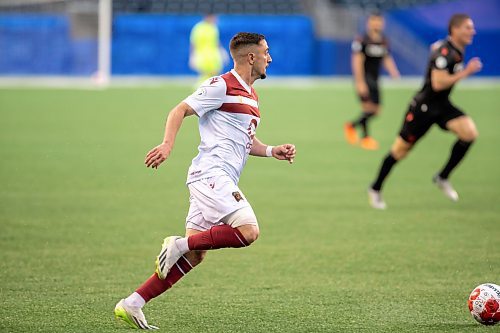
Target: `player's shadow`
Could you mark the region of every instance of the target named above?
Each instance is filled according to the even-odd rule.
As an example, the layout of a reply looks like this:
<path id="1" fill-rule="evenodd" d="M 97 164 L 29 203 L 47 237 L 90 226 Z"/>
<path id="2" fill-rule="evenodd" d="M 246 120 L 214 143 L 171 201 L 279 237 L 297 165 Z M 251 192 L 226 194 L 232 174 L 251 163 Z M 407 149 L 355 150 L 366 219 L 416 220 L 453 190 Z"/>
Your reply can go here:
<path id="1" fill-rule="evenodd" d="M 415 328 L 427 329 L 435 331 L 438 331 L 442 329 L 444 331 L 448 331 L 451 329 L 456 329 L 458 333 L 459 332 L 468 331 L 468 329 L 480 328 L 484 326 L 476 322 L 467 323 L 445 322 L 443 323 L 432 323 L 426 324 L 422 323 L 422 324 L 415 325 Z"/>

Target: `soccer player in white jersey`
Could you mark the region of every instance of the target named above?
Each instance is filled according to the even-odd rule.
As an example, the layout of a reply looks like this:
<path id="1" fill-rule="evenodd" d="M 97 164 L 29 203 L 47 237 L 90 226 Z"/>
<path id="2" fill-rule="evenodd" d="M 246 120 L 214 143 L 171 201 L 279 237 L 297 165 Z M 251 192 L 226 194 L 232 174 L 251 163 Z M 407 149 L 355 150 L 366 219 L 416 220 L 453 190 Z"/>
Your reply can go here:
<path id="1" fill-rule="evenodd" d="M 198 155 L 194 158 L 188 172 L 187 183 L 190 193 L 190 206 L 186 221 L 186 237 L 175 236 L 167 237 L 156 260 L 156 272 L 128 297 L 119 301 L 115 308 L 115 316 L 137 329 L 156 329 L 157 327 L 148 324 L 142 311 L 143 306 L 153 298 L 163 293 L 202 261 L 207 251 L 231 247 L 236 248 L 248 246 L 258 238 L 259 230 L 257 219 L 248 201 L 238 186 L 239 177 L 249 155 L 274 158 L 292 163 L 296 153 L 294 145 L 290 144 L 271 146 L 263 144 L 255 135 L 260 119 L 258 97 L 252 86 L 255 80 L 266 78 L 266 68 L 272 61 L 264 35 L 253 33 L 238 33 L 230 40 L 230 50 L 234 63 L 234 68 L 228 73 L 210 78 L 202 84 L 200 88 L 171 111 L 167 119 L 163 142 L 148 153 L 145 160 L 147 167 L 156 168 L 169 157 L 178 131 L 185 117 L 195 115 L 199 116 L 199 128 L 201 139 Z"/>

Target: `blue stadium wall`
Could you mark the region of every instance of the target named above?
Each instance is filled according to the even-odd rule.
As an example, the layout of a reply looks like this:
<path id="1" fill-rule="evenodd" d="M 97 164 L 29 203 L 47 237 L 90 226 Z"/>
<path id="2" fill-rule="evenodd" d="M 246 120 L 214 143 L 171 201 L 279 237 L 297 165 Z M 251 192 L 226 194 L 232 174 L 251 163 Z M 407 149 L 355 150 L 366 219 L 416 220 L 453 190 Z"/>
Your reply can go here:
<path id="1" fill-rule="evenodd" d="M 93 39 L 76 39 L 71 36 L 70 23 L 67 17 L 62 15 L 0 15 L 0 75 L 7 75 L 89 75 L 97 68 L 97 41 Z M 221 42 L 226 48 L 232 35 L 239 31 L 257 31 L 265 34 L 270 45 L 273 62 L 269 69 L 270 75 L 350 75 L 350 41 L 318 39 L 315 35 L 312 20 L 306 16 L 275 16 L 221 15 L 219 21 Z M 144 15 L 123 14 L 113 16 L 112 73 L 119 75 L 180 75 L 195 74 L 188 68 L 189 34 L 193 25 L 200 20 L 201 16 Z M 480 56 L 485 64 L 481 75 L 500 76 L 500 63 L 497 56 L 500 52 L 500 0 L 483 0 L 479 1 L 459 0 L 455 2 L 418 7 L 405 10 L 388 11 L 388 16 L 413 32 L 424 45 L 446 36 L 447 18 L 457 10 L 470 13 L 476 24 L 477 33 L 474 43 L 467 51 L 467 57 Z M 421 75 L 422 71 L 395 52 L 395 57 L 403 74 Z M 232 65 L 228 63 L 226 70 Z"/>
<path id="2" fill-rule="evenodd" d="M 11 14 L 7 15 L 0 15 L 0 75 L 38 75 L 60 75 L 89 75 L 97 68 L 97 41 L 93 39 L 73 39 L 70 34 L 70 23 L 68 17 L 61 15 L 42 15 Z"/>
<path id="3" fill-rule="evenodd" d="M 179 75 L 193 73 L 188 67 L 189 47 L 189 34 L 193 25 L 200 21 L 201 16 L 135 15 L 116 15 L 113 24 L 113 53 L 112 60 L 113 74 L 124 74 Z M 265 35 L 270 46 L 273 63 L 269 70 L 269 74 L 292 75 L 309 75 L 314 73 L 315 42 L 312 21 L 306 16 L 260 16 L 220 15 L 218 24 L 220 32 L 221 44 L 227 49 L 231 38 L 237 31 L 257 31 Z"/>

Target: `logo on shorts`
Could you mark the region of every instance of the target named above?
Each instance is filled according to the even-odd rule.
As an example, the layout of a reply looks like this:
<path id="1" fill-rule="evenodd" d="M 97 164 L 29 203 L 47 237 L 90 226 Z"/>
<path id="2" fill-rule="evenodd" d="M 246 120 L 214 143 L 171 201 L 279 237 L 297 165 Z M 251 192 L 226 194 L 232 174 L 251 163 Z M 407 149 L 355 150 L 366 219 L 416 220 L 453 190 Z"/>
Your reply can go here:
<path id="1" fill-rule="evenodd" d="M 239 192 L 232 192 L 232 194 L 236 201 L 238 202 L 242 200 L 243 200 L 243 198 Z"/>

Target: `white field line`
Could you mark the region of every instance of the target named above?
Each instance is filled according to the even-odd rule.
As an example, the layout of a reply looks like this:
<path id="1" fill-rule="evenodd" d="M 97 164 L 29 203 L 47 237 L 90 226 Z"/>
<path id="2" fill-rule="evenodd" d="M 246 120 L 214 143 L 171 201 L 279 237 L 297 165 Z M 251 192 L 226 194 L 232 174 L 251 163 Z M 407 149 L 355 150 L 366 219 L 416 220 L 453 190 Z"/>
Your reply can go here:
<path id="1" fill-rule="evenodd" d="M 0 89 L 18 89 L 22 88 L 31 89 L 46 89 L 44 88 L 63 89 L 102 90 L 108 88 L 156 88 L 166 86 L 174 86 L 194 88 L 198 78 L 191 76 L 160 77 L 136 76 L 113 76 L 109 85 L 88 77 L 47 77 L 35 76 L 31 77 L 25 76 L 16 77 L 12 76 L 0 76 Z M 256 81 L 255 87 L 269 87 L 283 89 L 297 89 L 334 88 L 352 88 L 352 78 L 348 76 L 328 77 L 271 77 L 265 80 Z M 462 89 L 498 89 L 500 93 L 500 77 L 472 77 L 462 81 L 457 85 Z M 392 80 L 386 77 L 382 77 L 381 82 L 382 89 L 391 89 L 408 88 L 417 89 L 422 85 L 423 79 L 420 77 L 407 77 L 397 80 Z"/>

